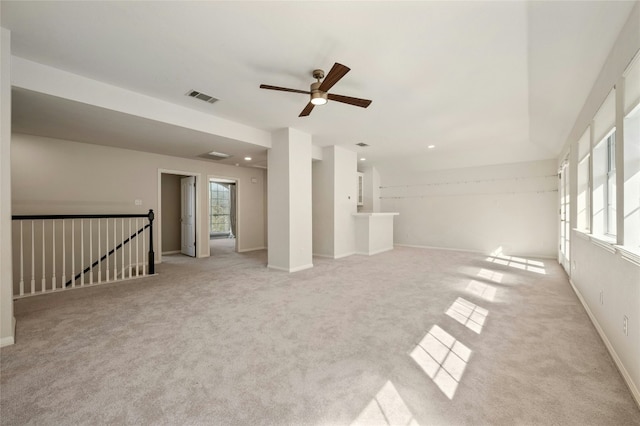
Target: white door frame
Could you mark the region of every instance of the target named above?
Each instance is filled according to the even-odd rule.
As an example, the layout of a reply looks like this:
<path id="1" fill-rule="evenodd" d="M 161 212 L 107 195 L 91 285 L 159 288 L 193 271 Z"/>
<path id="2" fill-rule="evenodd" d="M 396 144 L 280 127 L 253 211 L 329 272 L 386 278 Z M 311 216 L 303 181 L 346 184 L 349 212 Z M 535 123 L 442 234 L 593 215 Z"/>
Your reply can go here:
<path id="1" fill-rule="evenodd" d="M 196 218 L 196 258 L 208 256 L 208 249 L 206 255 L 200 255 L 202 245 L 201 230 L 201 220 L 199 212 L 201 211 L 201 197 L 197 195 L 201 193 L 202 183 L 201 174 L 194 172 L 159 168 L 157 178 L 157 208 L 156 217 L 157 239 L 156 264 L 161 263 L 162 261 L 162 204 L 162 174 L 166 174 L 186 176 L 194 176 L 196 179 L 196 204 L 195 208 Z M 207 240 L 207 249 L 208 247 L 208 238 Z"/>
<path id="2" fill-rule="evenodd" d="M 181 253 L 192 257 L 196 257 L 196 249 L 195 245 L 197 238 L 195 226 L 198 216 L 195 211 L 196 191 L 195 186 L 197 179 L 193 176 L 180 177 L 180 188 L 181 204 L 180 208 L 181 226 Z"/>
<path id="3" fill-rule="evenodd" d="M 227 183 L 235 183 L 236 187 L 235 208 L 236 218 L 236 222 L 235 245 L 234 251 L 238 252 L 239 243 L 241 236 L 241 230 L 239 218 L 239 205 L 240 183 L 238 178 L 225 176 L 215 175 L 208 175 L 207 182 L 207 218 L 209 219 L 211 212 L 211 200 L 209 186 L 209 182 L 218 180 L 227 181 Z M 207 235 L 209 235 L 209 220 L 207 220 Z M 210 256 L 210 248 L 208 252 Z M 209 244 L 206 245 L 209 247 Z"/>

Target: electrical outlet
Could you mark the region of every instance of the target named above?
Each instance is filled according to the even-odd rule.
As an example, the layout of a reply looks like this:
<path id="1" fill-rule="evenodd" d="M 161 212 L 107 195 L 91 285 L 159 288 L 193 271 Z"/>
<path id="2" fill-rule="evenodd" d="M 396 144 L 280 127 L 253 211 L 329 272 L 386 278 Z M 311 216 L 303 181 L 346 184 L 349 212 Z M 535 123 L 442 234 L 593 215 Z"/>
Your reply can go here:
<path id="1" fill-rule="evenodd" d="M 628 336 L 628 318 L 625 314 L 625 316 L 623 316 L 623 332 L 625 336 Z"/>
<path id="2" fill-rule="evenodd" d="M 141 206 L 143 204 L 141 199 L 136 199 L 134 202 L 135 205 L 137 206 Z"/>

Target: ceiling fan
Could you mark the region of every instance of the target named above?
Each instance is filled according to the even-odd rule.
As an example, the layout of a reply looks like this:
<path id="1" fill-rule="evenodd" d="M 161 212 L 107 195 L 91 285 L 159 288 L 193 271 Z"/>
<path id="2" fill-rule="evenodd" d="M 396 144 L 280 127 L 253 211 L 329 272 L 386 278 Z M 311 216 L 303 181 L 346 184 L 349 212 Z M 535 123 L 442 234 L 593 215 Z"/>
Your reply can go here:
<path id="1" fill-rule="evenodd" d="M 332 87 L 350 71 L 350 68 L 336 62 L 325 77 L 324 71 L 319 69 L 314 70 L 312 74 L 317 81 L 311 84 L 310 91 L 299 90 L 261 84 L 260 88 L 265 89 L 306 94 L 310 95 L 310 101 L 299 115 L 299 117 L 308 116 L 316 105 L 324 105 L 329 100 L 335 101 L 364 108 L 366 108 L 371 104 L 371 100 L 356 98 L 328 93 L 328 90 Z"/>

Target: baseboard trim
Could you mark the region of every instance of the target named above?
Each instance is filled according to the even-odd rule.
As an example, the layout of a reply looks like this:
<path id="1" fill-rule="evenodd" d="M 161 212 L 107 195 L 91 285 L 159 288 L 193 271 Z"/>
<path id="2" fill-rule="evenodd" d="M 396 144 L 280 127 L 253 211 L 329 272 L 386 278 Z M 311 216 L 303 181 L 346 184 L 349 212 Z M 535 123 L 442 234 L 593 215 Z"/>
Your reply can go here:
<path id="1" fill-rule="evenodd" d="M 324 254 L 312 253 L 312 256 L 316 257 L 332 259 L 339 259 L 354 255 L 355 254 L 359 254 L 355 252 L 350 252 L 348 253 L 337 255 L 332 255 Z"/>
<path id="2" fill-rule="evenodd" d="M 477 250 L 457 248 L 453 248 L 433 246 L 417 245 L 408 244 L 394 243 L 394 246 L 414 248 L 431 249 L 452 251 L 472 253 L 486 255 L 488 256 L 492 254 Z M 513 253 L 508 254 L 508 256 L 514 256 L 518 257 L 546 259 L 553 260 L 557 260 L 557 256 L 555 255 L 527 254 Z"/>
<path id="3" fill-rule="evenodd" d="M 182 252 L 179 250 L 174 250 L 170 251 L 162 252 L 163 257 L 165 255 L 167 255 L 178 254 Z"/>
<path id="4" fill-rule="evenodd" d="M 347 252 L 349 253 L 338 254 L 340 255 L 336 255 L 332 258 L 336 259 L 339 259 L 351 256 L 357 253 L 355 252 Z"/>
<path id="5" fill-rule="evenodd" d="M 261 247 L 248 248 L 238 249 L 237 252 L 239 253 L 248 252 L 252 251 L 263 250 L 267 248 L 263 246 Z"/>
<path id="6" fill-rule="evenodd" d="M 287 272 L 291 273 L 300 271 L 312 268 L 314 264 L 310 263 L 312 264 L 303 265 L 298 267 L 292 268 L 285 268 L 268 264 L 267 267 L 271 269 Z"/>
<path id="7" fill-rule="evenodd" d="M 393 247 L 389 248 L 387 248 L 378 250 L 371 252 L 357 252 L 354 254 L 369 256 L 377 255 L 378 254 L 393 250 L 395 248 Z"/>
<path id="8" fill-rule="evenodd" d="M 327 258 L 332 259 L 335 258 L 331 255 L 324 254 L 312 253 L 312 256 L 314 257 Z"/>
<path id="9" fill-rule="evenodd" d="M 622 376 L 631 393 L 633 398 L 640 409 L 640 392 L 619 357 L 613 346 L 608 339 L 606 335 L 581 294 L 570 278 L 569 282 L 574 292 L 577 296 L 599 335 L 601 339 L 604 343 L 617 368 Z"/>
<path id="10" fill-rule="evenodd" d="M 12 336 L 8 336 L 6 337 L 0 338 L 0 348 L 2 347 L 9 346 L 15 344 L 16 326 L 16 321 L 15 317 L 12 317 Z"/>

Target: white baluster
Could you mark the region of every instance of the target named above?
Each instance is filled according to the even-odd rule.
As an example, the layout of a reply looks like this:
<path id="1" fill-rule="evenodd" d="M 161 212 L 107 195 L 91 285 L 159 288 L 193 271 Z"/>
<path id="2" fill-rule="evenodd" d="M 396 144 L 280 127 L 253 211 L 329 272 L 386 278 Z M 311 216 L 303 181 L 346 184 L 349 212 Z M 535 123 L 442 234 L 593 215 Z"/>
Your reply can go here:
<path id="1" fill-rule="evenodd" d="M 81 286 L 84 286 L 85 282 L 84 263 L 84 219 L 80 219 L 81 223 L 81 260 L 80 264 L 81 264 L 80 268 L 81 280 Z"/>
<path id="2" fill-rule="evenodd" d="M 52 220 L 52 291 L 55 291 L 57 289 L 56 274 L 56 247 L 55 243 L 56 239 L 55 237 L 56 233 L 55 226 L 55 220 Z"/>
<path id="3" fill-rule="evenodd" d="M 20 280 L 19 284 L 20 288 L 20 296 L 24 296 L 24 259 L 23 236 L 23 222 L 24 221 L 20 220 Z"/>
<path id="4" fill-rule="evenodd" d="M 138 232 L 140 228 L 139 227 L 139 219 L 137 218 L 135 219 L 136 239 L 136 276 L 139 276 L 140 274 L 139 252 L 139 240 L 140 238 Z"/>
<path id="5" fill-rule="evenodd" d="M 35 235 L 34 228 L 34 222 L 32 219 L 31 224 L 31 294 L 35 294 L 35 250 L 34 233 Z"/>
<path id="6" fill-rule="evenodd" d="M 113 220 L 113 243 L 114 247 L 113 260 L 113 281 L 117 280 L 117 250 L 116 252 L 117 243 L 116 233 L 117 223 L 115 217 Z"/>
<path id="7" fill-rule="evenodd" d="M 98 219 L 98 283 L 101 283 L 101 279 L 102 275 L 101 267 L 102 263 L 101 258 L 101 219 Z"/>
<path id="8" fill-rule="evenodd" d="M 42 273 L 41 284 L 41 292 L 46 292 L 46 283 L 45 262 L 45 220 L 42 220 L 42 268 L 41 275 Z"/>
<path id="9" fill-rule="evenodd" d="M 121 244 L 122 242 L 121 249 L 121 279 L 125 279 L 125 267 L 124 246 L 124 218 L 122 218 L 121 221 Z"/>
<path id="10" fill-rule="evenodd" d="M 105 233 L 106 239 L 106 280 L 108 283 L 110 277 L 109 272 L 109 224 L 109 220 L 107 217 L 106 222 L 106 235 Z"/>
<path id="11" fill-rule="evenodd" d="M 71 219 L 72 227 L 72 247 L 71 252 L 72 262 L 71 279 L 72 283 L 72 287 L 76 287 L 75 266 L 75 259 L 76 255 L 75 248 L 75 219 Z"/>
<path id="12" fill-rule="evenodd" d="M 90 276 L 89 283 L 93 285 L 93 230 L 93 219 L 89 219 L 89 241 L 90 249 L 89 266 L 89 270 Z"/>
<path id="13" fill-rule="evenodd" d="M 146 276 L 147 272 L 147 268 L 148 264 L 146 257 L 147 256 L 145 246 L 145 234 L 143 230 L 142 236 L 142 240 L 143 268 L 143 276 Z M 144 224 L 144 219 L 143 222 Z"/>
<path id="14" fill-rule="evenodd" d="M 132 232 L 131 219 L 130 217 L 128 220 L 129 227 L 129 231 L 128 235 L 129 241 L 128 249 L 129 257 L 129 278 L 133 277 L 132 276 L 132 247 L 133 245 L 131 239 Z"/>
<path id="15" fill-rule="evenodd" d="M 61 288 L 64 289 L 66 284 L 66 238 L 65 225 L 65 221 L 66 220 L 62 219 L 62 273 Z"/>

